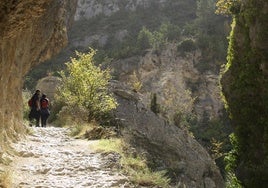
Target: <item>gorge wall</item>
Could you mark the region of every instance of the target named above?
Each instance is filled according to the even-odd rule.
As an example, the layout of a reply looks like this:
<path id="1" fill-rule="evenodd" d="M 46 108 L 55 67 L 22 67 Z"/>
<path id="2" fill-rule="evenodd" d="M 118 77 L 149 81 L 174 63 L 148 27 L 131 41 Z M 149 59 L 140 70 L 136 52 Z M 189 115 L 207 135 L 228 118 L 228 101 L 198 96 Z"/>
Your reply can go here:
<path id="1" fill-rule="evenodd" d="M 245 187 L 266 187 L 268 183 L 268 105 L 268 28 L 268 2 L 265 0 L 245 0 L 233 9 L 234 18 L 233 29 L 230 38 L 228 57 L 228 63 L 226 67 L 226 71 L 223 76 L 221 81 L 228 108 L 232 118 L 232 123 L 237 141 L 235 148 L 235 155 L 233 160 L 235 164 L 232 164 L 238 178 Z"/>
<path id="2" fill-rule="evenodd" d="M 24 130 L 22 123 L 22 88 L 25 74 L 35 65 L 49 58 L 53 55 L 59 52 L 61 48 L 67 44 L 67 28 L 73 17 L 77 1 L 73 0 L 41 0 L 37 1 L 33 0 L 25 1 L 18 1 L 2 0 L 0 3 L 0 99 L 0 128 L 1 133 L 0 137 L 1 149 L 6 145 L 8 138 L 16 139 Z"/>
<path id="3" fill-rule="evenodd" d="M 218 117 L 223 107 L 220 97 L 219 79 L 218 75 L 210 71 L 201 74 L 196 67 L 201 57 L 201 52 L 199 51 L 188 53 L 182 56 L 177 50 L 177 43 L 169 44 L 159 53 L 152 51 L 147 51 L 144 56 L 139 56 L 117 61 L 112 63 L 116 75 L 118 75 L 118 80 L 133 87 L 134 82 L 141 82 L 141 88 L 139 91 L 142 95 L 143 102 L 148 107 L 150 107 L 151 100 L 154 93 L 157 95 L 157 102 L 163 109 L 164 116 L 168 119 L 172 119 L 175 114 L 180 112 L 185 113 L 190 113 L 194 111 L 201 119 L 204 112 L 208 113 L 209 117 Z"/>
<path id="4" fill-rule="evenodd" d="M 183 38 L 173 43 L 168 44 L 160 50 L 156 51 L 152 50 L 148 50 L 141 55 L 139 55 L 112 61 L 110 65 L 114 71 L 113 72 L 117 80 L 130 85 L 135 81 L 141 83 L 141 89 L 138 91 L 143 94 L 143 103 L 150 107 L 151 97 L 154 92 L 157 96 L 158 102 L 162 109 L 165 117 L 169 119 L 173 118 L 174 114 L 182 112 L 185 113 L 195 112 L 200 120 L 206 112 L 210 118 L 217 118 L 221 113 L 223 106 L 220 98 L 219 78 L 218 73 L 208 70 L 202 74 L 196 67 L 202 65 L 202 52 L 198 50 L 182 55 L 177 49 L 177 47 Z M 159 0 L 155 1 L 149 0 L 143 1 L 135 0 L 119 1 L 121 0 L 105 1 L 99 1 L 79 0 L 75 18 L 76 23 L 72 29 L 70 36 L 70 43 L 73 47 L 82 49 L 97 43 L 101 46 L 105 46 L 110 41 L 114 39 L 119 43 L 129 36 L 131 32 L 127 26 L 122 27 L 122 24 L 118 25 L 117 23 L 119 19 L 115 14 L 127 16 L 123 12 L 136 12 L 134 11 L 148 12 L 165 16 L 172 20 L 169 16 L 163 14 L 165 8 L 171 12 L 177 10 L 173 14 L 178 17 L 175 23 L 182 28 L 185 23 L 180 19 L 185 17 L 185 22 L 191 22 L 195 16 L 195 1 L 181 1 L 177 2 L 166 0 Z M 153 12 L 147 7 L 155 7 L 157 11 Z M 129 18 L 128 22 L 135 24 L 135 20 Z M 107 18 L 112 20 L 108 23 L 104 22 Z M 100 21 L 96 24 L 94 20 L 99 18 Z M 82 26 L 82 22 L 85 26 L 89 24 L 88 28 Z M 142 23 L 142 19 L 137 21 Z M 88 32 L 80 32 L 84 30 Z M 79 35 L 73 33 L 78 33 L 79 30 Z"/>

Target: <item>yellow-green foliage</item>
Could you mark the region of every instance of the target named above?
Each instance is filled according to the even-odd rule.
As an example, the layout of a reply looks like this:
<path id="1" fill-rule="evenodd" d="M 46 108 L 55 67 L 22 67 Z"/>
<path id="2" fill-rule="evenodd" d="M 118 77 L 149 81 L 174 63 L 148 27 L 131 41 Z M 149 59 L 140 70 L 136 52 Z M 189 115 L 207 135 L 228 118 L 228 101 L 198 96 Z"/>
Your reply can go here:
<path id="1" fill-rule="evenodd" d="M 113 152 L 116 152 L 120 154 L 121 155 L 123 154 L 122 145 L 123 145 L 122 140 L 118 138 L 113 138 L 115 139 L 105 139 L 99 140 L 97 144 L 92 147 L 96 148 L 94 149 L 98 151 Z"/>
<path id="2" fill-rule="evenodd" d="M 221 14 L 228 15 L 238 13 L 238 12 L 240 8 L 240 6 L 241 0 L 218 0 L 218 2 L 216 4 L 217 8 L 216 12 L 217 14 Z"/>
<path id="3" fill-rule="evenodd" d="M 130 78 L 130 83 L 129 83 L 134 91 L 138 91 L 137 92 L 141 90 L 142 86 L 142 84 L 137 75 L 135 71 L 132 76 Z"/>
<path id="4" fill-rule="evenodd" d="M 28 119 L 28 116 L 30 109 L 28 105 L 28 101 L 31 97 L 31 95 L 30 91 L 26 90 L 22 92 L 23 102 L 23 117 L 24 119 Z"/>
<path id="5" fill-rule="evenodd" d="M 96 52 L 95 50 L 91 49 L 89 53 L 82 53 L 76 52 L 78 58 L 72 58 L 70 62 L 66 63 L 67 69 L 65 72 L 61 70 L 60 74 L 62 78 L 62 84 L 59 88 L 59 92 L 57 98 L 57 100 L 63 101 L 68 108 L 75 108 L 80 107 L 84 108 L 88 110 L 88 120 L 91 120 L 95 118 L 99 118 L 103 115 L 107 113 L 111 110 L 115 108 L 117 104 L 114 98 L 108 92 L 108 83 L 111 78 L 109 70 L 103 70 L 99 67 L 94 65 L 93 58 Z"/>
<path id="6" fill-rule="evenodd" d="M 97 150 L 108 152 L 116 152 L 118 153 L 122 156 L 121 160 L 121 164 L 123 168 L 123 172 L 129 176 L 131 181 L 135 184 L 143 186 L 162 187 L 169 187 L 169 185 L 170 179 L 165 176 L 166 171 L 153 171 L 148 167 L 145 159 L 144 159 L 140 156 L 135 156 L 135 157 L 128 151 L 130 151 L 129 146 L 128 146 L 120 139 L 110 139 L 106 140 L 102 140 L 98 141 L 98 143 L 93 146 Z"/>
<path id="7" fill-rule="evenodd" d="M 72 136 L 77 136 L 78 135 L 83 131 L 84 127 L 83 125 L 79 124 L 72 126 L 70 134 Z"/>

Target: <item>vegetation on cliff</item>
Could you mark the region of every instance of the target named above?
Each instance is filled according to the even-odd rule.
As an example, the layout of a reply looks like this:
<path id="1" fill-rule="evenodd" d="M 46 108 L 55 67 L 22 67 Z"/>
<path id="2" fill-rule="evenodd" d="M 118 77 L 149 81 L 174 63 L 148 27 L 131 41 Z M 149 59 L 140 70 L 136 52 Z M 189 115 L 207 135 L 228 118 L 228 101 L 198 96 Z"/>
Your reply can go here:
<path id="1" fill-rule="evenodd" d="M 228 31 L 228 23 L 229 19 L 219 15 L 215 15 L 215 0 L 200 0 L 196 1 L 190 0 L 176 2 L 169 0 L 161 6 L 159 3 L 152 1 L 152 5 L 148 7 L 143 7 L 139 6 L 135 11 L 125 11 L 124 7 L 110 16 L 98 15 L 89 19 L 82 19 L 75 22 L 69 34 L 70 42 L 67 48 L 62 51 L 57 57 L 50 60 L 32 70 L 26 78 L 25 83 L 25 87 L 32 88 L 37 79 L 44 77 L 49 72 L 56 72 L 64 68 L 63 62 L 69 61 L 69 57 L 75 55 L 75 51 L 88 52 L 88 45 L 99 51 L 95 58 L 100 64 L 106 59 L 121 59 L 137 55 L 142 55 L 146 49 L 153 48 L 159 51 L 164 44 L 168 42 L 180 42 L 192 40 L 195 46 L 203 52 L 201 63 L 197 64 L 199 71 L 203 71 L 211 70 L 218 73 L 221 65 L 224 60 L 226 54 L 227 44 L 226 38 Z M 115 34 L 119 31 L 126 33 L 119 37 Z M 92 41 L 85 45 L 83 40 L 89 40 Z M 97 36 L 96 39 L 90 37 Z M 103 42 L 99 41 L 103 38 Z"/>
<path id="2" fill-rule="evenodd" d="M 233 171 L 244 187 L 266 187 L 268 182 L 268 123 L 268 91 L 267 86 L 268 82 L 267 75 L 267 65 L 268 59 L 267 52 L 268 26 L 267 1 L 263 0 L 248 0 L 246 1 L 235 1 L 227 6 L 229 12 L 233 13 L 233 28 L 230 37 L 228 55 L 226 68 L 222 76 L 222 90 L 225 97 L 227 109 L 230 113 L 232 124 L 234 128 L 234 135 L 231 139 L 235 140 L 232 151 L 227 158 L 228 163 L 227 167 Z"/>

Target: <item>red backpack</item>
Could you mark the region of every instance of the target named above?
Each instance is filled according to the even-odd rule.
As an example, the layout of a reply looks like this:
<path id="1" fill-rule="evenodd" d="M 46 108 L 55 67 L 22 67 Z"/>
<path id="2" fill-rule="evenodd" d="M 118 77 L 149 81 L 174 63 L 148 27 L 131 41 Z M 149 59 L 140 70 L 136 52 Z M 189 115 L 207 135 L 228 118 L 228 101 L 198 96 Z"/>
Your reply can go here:
<path id="1" fill-rule="evenodd" d="M 28 100 L 28 106 L 31 107 L 32 107 L 33 103 L 33 98 L 32 98 Z"/>
<path id="2" fill-rule="evenodd" d="M 42 98 L 40 102 L 41 104 L 41 108 L 48 108 L 49 104 L 49 103 L 48 99 L 44 98 L 43 99 Z"/>

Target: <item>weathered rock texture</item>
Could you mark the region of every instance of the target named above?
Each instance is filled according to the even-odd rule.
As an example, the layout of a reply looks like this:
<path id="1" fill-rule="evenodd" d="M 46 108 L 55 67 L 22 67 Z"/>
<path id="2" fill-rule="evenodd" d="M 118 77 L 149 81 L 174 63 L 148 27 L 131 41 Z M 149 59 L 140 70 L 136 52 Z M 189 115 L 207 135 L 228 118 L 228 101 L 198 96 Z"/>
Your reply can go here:
<path id="1" fill-rule="evenodd" d="M 123 135 L 132 145 L 142 153 L 145 153 L 149 160 L 156 169 L 167 169 L 172 174 L 173 178 L 177 183 L 179 182 L 187 187 L 204 188 L 219 188 L 224 187 L 224 182 L 218 169 L 214 162 L 205 150 L 193 137 L 189 136 L 188 132 L 173 125 L 169 124 L 149 110 L 141 103 L 140 95 L 116 83 L 113 83 L 113 89 L 119 105 L 116 110 L 115 113 L 116 118 L 120 119 L 120 124 L 123 128 Z"/>
<path id="2" fill-rule="evenodd" d="M 22 131 L 22 99 L 21 95 L 24 76 L 29 70 L 33 66 L 49 58 L 67 44 L 67 27 L 75 10 L 76 0 L 37 0 L 18 1 L 10 0 L 2 0 L 0 3 L 0 99 L 0 126 L 1 128 L 0 143 L 6 140 L 7 137 L 11 137 L 15 138 L 17 134 Z"/>
<path id="3" fill-rule="evenodd" d="M 230 37 L 230 43 L 229 48 L 227 69 L 221 80 L 229 111 L 231 113 L 232 123 L 237 140 L 235 148 L 237 153 L 233 158 L 236 158 L 234 166 L 237 177 L 240 179 L 245 187 L 266 187 L 268 184 L 268 52 L 268 0 L 243 0 L 240 6 L 234 7 L 234 27 Z"/>
<path id="4" fill-rule="evenodd" d="M 159 53 L 148 51 L 144 56 L 134 57 L 127 59 L 117 61 L 112 63 L 115 71 L 115 75 L 118 75 L 118 80 L 131 86 L 136 82 L 140 82 L 142 86 L 139 92 L 143 94 L 142 101 L 149 108 L 153 92 L 157 95 L 157 103 L 159 103 L 162 108 L 165 107 L 164 113 L 168 119 L 172 119 L 174 114 L 178 112 L 190 113 L 193 111 L 197 113 L 201 118 L 204 112 L 208 113 L 212 117 L 218 117 L 223 107 L 222 103 L 220 99 L 219 76 L 209 71 L 202 74 L 196 69 L 195 64 L 198 64 L 201 58 L 201 54 L 197 51 L 193 53 L 189 53 L 183 56 L 177 51 L 177 44 L 169 44 Z"/>

